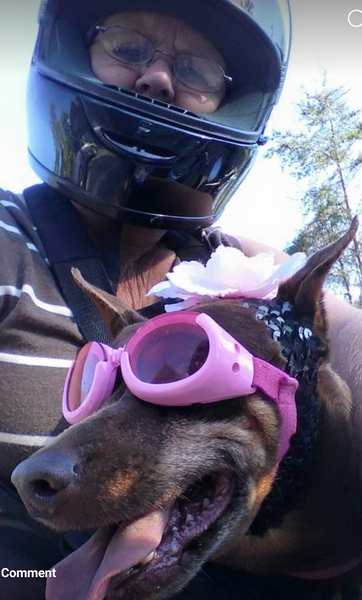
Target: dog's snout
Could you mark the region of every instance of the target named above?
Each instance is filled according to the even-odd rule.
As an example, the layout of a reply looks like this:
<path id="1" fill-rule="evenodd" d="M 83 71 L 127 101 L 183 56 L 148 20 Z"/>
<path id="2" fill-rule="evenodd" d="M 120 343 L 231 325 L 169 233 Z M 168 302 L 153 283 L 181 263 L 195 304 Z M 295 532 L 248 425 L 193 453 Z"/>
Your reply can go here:
<path id="1" fill-rule="evenodd" d="M 31 514 L 35 517 L 48 517 L 53 514 L 66 490 L 71 487 L 77 475 L 77 468 L 76 463 L 72 458 L 51 454 L 34 455 L 17 466 L 12 475 L 11 479 L 26 506 Z"/>

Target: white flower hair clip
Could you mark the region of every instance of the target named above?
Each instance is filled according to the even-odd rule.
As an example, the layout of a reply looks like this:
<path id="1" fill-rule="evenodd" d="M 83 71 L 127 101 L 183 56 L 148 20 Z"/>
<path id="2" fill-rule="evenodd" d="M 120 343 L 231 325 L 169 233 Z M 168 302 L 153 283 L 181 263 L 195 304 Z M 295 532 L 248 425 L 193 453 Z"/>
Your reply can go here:
<path id="1" fill-rule="evenodd" d="M 205 266 L 196 261 L 184 261 L 179 264 L 166 276 L 167 280 L 157 284 L 150 289 L 147 295 L 153 295 L 166 299 L 181 299 L 180 303 L 165 305 L 165 311 L 169 312 L 186 309 L 202 302 L 206 298 L 235 298 L 239 297 L 265 299 L 273 299 L 277 294 L 279 285 L 303 267 L 306 262 L 306 255 L 302 253 L 297 253 L 289 257 L 286 261 L 279 265 L 274 265 L 274 253 L 272 252 L 258 254 L 252 257 L 246 257 L 242 251 L 232 247 L 220 246 L 212 254 Z"/>

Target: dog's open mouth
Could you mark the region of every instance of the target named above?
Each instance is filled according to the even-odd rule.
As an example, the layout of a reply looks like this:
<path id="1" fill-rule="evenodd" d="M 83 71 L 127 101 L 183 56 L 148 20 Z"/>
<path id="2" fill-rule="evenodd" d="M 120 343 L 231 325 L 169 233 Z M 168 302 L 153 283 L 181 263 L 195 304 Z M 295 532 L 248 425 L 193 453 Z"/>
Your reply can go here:
<path id="1" fill-rule="evenodd" d="M 175 501 L 153 511 L 125 526 L 113 525 L 101 528 L 81 547 L 55 566 L 56 578 L 48 578 L 46 600 L 80 600 L 102 600 L 109 592 L 117 590 L 119 595 L 130 586 L 143 582 L 160 585 L 168 580 L 179 563 L 185 550 L 195 549 L 202 544 L 202 537 L 215 523 L 225 511 L 233 496 L 234 484 L 231 474 L 227 472 L 209 475 L 200 482 L 189 487 L 184 494 Z"/>

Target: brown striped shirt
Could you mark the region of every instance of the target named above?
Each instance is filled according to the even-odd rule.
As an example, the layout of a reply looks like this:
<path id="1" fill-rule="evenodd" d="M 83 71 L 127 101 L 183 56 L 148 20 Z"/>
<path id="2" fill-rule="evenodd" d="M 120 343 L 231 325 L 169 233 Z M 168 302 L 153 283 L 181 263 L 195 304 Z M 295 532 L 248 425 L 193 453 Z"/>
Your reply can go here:
<path id="1" fill-rule="evenodd" d="M 61 415 L 62 391 L 67 371 L 74 357 L 84 341 L 60 292 L 49 267 L 43 247 L 25 204 L 15 195 L 0 189 L 0 404 L 0 479 L 9 479 L 14 466 L 68 426 Z"/>

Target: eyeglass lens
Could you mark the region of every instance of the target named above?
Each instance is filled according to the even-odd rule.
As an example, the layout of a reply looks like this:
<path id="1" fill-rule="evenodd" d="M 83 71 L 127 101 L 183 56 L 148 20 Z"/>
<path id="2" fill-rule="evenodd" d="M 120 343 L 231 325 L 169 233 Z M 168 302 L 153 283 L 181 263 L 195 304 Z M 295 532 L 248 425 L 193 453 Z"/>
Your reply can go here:
<path id="1" fill-rule="evenodd" d="M 119 26 L 113 26 L 103 30 L 103 46 L 107 54 L 116 60 L 125 64 L 133 66 L 138 66 L 146 64 L 152 60 L 157 50 L 154 45 L 149 39 L 135 31 Z M 186 86 L 199 92 L 213 92 L 219 90 L 224 80 L 224 73 L 222 68 L 216 63 L 200 57 L 187 54 L 183 54 L 173 58 L 173 74 Z"/>

